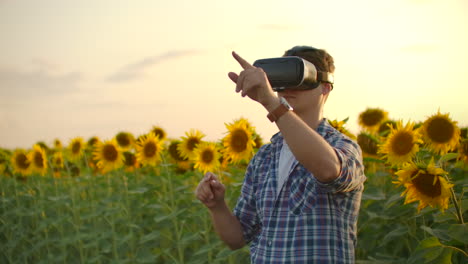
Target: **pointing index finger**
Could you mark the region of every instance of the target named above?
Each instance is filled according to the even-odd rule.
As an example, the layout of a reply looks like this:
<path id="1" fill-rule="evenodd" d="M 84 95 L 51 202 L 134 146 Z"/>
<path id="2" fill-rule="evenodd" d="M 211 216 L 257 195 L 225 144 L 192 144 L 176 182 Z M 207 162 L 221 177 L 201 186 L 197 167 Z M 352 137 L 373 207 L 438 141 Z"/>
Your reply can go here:
<path id="1" fill-rule="evenodd" d="M 255 67 L 250 64 L 250 63 L 245 60 L 235 52 L 233 50 L 232 54 L 235 59 L 236 59 L 243 69 L 253 68 Z"/>

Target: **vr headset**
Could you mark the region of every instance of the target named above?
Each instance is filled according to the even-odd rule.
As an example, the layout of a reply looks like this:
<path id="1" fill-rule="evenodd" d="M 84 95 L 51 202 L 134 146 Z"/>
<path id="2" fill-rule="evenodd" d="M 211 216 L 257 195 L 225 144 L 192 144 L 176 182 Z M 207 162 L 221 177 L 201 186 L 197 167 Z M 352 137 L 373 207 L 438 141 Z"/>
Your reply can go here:
<path id="1" fill-rule="evenodd" d="M 253 65 L 253 66 L 261 68 L 264 70 L 273 89 L 276 92 L 288 89 L 304 90 L 308 90 L 317 88 L 321 81 L 333 84 L 334 82 L 333 74 L 328 72 L 323 72 L 317 71 L 316 67 L 308 61 L 296 56 L 285 56 L 287 57 L 272 58 L 256 60 Z"/>

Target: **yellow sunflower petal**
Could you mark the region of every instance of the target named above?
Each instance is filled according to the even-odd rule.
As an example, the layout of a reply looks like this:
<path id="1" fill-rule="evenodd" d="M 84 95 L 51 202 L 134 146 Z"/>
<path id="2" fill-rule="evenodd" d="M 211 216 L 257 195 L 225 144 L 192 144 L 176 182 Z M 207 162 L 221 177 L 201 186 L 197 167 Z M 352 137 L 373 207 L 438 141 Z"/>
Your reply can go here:
<path id="1" fill-rule="evenodd" d="M 418 144 L 422 143 L 418 130 L 413 129 L 414 125 L 412 122 L 408 122 L 404 127 L 401 121 L 397 121 L 395 129 L 391 124 L 390 127 L 390 132 L 386 139 L 384 143 L 379 145 L 378 153 L 383 154 L 383 157 L 387 159 L 389 163 L 399 166 L 407 162 L 411 162 L 412 159 L 420 149 Z"/>
<path id="2" fill-rule="evenodd" d="M 460 137 L 460 130 L 458 126 L 457 127 L 457 122 L 452 120 L 449 116 L 449 114 L 441 114 L 439 109 L 437 114 L 430 116 L 423 124 L 421 128 L 424 140 L 429 148 L 435 152 L 440 154 L 444 154 L 452 150 L 456 149 L 459 143 Z"/>

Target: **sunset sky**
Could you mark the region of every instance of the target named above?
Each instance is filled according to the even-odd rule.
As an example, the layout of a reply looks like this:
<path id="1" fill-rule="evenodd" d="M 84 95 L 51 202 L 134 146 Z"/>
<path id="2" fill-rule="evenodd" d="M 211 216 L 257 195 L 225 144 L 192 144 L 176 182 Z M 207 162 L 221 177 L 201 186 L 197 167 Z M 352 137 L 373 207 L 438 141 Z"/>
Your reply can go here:
<path id="1" fill-rule="evenodd" d="M 235 86 L 227 76 L 228 71 L 241 71 L 240 67 L 231 56 L 231 51 L 235 51 L 252 63 L 257 59 L 281 56 L 284 51 L 296 45 L 308 45 L 325 49 L 336 59 L 335 87 L 326 104 L 324 115 L 330 119 L 343 119 L 349 117 L 348 128 L 355 133 L 359 131 L 357 120 L 359 113 L 372 106 L 387 110 L 391 119 L 421 121 L 438 112 L 446 113 L 462 127 L 468 127 L 468 1 L 464 0 L 341 0 L 305 1 L 251 0 L 223 1 L 219 0 L 181 1 L 142 0 L 138 1 L 84 0 L 77 1 L 51 0 L 0 0 L 0 148 L 31 148 L 35 142 L 43 141 L 50 145 L 56 137 L 66 145 L 74 137 L 109 139 L 122 130 L 137 136 L 147 132 L 155 125 L 164 128 L 170 138 L 179 138 L 192 128 L 202 131 L 208 140 L 219 140 L 226 131 L 225 124 L 241 117 L 249 119 L 266 142 L 277 129 L 266 117 L 267 113 L 260 105 L 234 92 Z"/>

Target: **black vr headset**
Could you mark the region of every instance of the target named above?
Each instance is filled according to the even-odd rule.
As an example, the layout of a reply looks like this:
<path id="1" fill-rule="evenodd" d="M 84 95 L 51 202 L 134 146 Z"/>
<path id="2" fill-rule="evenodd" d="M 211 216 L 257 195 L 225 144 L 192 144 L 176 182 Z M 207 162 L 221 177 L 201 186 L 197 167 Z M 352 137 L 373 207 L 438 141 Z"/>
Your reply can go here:
<path id="1" fill-rule="evenodd" d="M 333 74 L 328 72 L 323 72 L 317 71 L 316 67 L 311 63 L 299 57 L 293 56 L 289 56 L 287 57 L 261 59 L 254 62 L 253 66 L 258 67 L 263 69 L 267 75 L 269 81 L 274 91 L 282 91 L 286 89 L 294 89 L 307 90 L 317 88 L 321 81 L 333 84 L 334 81 Z"/>
<path id="2" fill-rule="evenodd" d="M 315 48 L 304 46 L 297 46 L 292 49 L 287 51 L 284 57 L 261 59 L 254 62 L 253 66 L 261 68 L 264 70 L 273 89 L 276 92 L 288 89 L 305 90 L 314 89 L 318 87 L 321 82 L 326 82 L 333 85 L 334 81 L 333 74 L 329 72 L 323 72 L 317 71 L 316 67 L 310 62 L 299 57 L 295 56 L 295 52 L 302 51 L 315 50 Z"/>

